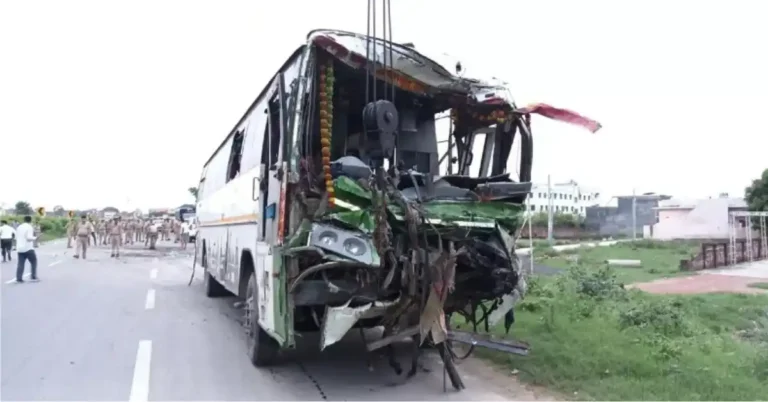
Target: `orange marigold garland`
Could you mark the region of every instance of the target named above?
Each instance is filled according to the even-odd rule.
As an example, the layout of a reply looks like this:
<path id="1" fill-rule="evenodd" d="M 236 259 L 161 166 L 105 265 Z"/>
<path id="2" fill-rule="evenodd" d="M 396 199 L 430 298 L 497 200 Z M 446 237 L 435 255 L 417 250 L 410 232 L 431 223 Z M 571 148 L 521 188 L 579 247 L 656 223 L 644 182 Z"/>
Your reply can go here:
<path id="1" fill-rule="evenodd" d="M 329 206 L 335 206 L 335 194 L 330 164 L 331 162 L 331 141 L 333 121 L 334 71 L 332 61 L 328 61 L 326 66 L 321 67 L 319 84 L 320 114 L 320 124 L 322 163 Z"/>

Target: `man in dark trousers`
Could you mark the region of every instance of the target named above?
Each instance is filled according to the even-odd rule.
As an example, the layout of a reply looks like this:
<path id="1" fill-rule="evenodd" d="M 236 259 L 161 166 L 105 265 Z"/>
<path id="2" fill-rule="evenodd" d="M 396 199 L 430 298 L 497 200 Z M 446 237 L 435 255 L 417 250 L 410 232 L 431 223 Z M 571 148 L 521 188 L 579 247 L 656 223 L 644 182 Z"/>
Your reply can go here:
<path id="1" fill-rule="evenodd" d="M 16 278 L 16 283 L 24 283 L 23 279 L 26 261 L 30 261 L 31 271 L 30 280 L 34 282 L 38 281 L 37 272 L 37 257 L 34 249 L 34 245 L 36 238 L 32 224 L 32 216 L 24 216 L 24 222 L 16 228 L 16 245 L 18 261 L 17 263 Z"/>
<path id="2" fill-rule="evenodd" d="M 12 256 L 11 251 L 12 249 L 15 232 L 14 228 L 10 226 L 6 220 L 2 220 L 0 223 L 0 248 L 2 255 L 2 261 L 4 262 L 12 260 Z"/>

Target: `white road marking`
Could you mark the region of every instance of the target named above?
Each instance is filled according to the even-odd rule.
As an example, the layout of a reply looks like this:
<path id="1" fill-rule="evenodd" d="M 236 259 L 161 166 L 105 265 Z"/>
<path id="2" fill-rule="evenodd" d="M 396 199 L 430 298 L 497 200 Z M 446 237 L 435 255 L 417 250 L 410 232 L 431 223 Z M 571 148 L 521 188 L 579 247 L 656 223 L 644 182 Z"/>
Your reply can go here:
<path id="1" fill-rule="evenodd" d="M 16 280 L 15 278 L 6 282 L 6 284 L 10 284 L 16 282 Z M 23 276 L 23 279 L 28 279 L 30 276 L 30 274 L 28 273 Z"/>
<path id="2" fill-rule="evenodd" d="M 52 267 L 59 264 L 63 262 L 63 260 L 57 260 L 59 261 L 55 261 L 49 264 L 48 267 Z"/>
<path id="3" fill-rule="evenodd" d="M 154 289 L 150 289 L 147 293 L 145 304 L 145 309 L 149 310 L 154 308 L 155 306 L 155 291 Z"/>
<path id="4" fill-rule="evenodd" d="M 150 377 L 150 370 L 152 350 L 152 340 L 141 340 L 139 343 L 135 363 L 132 383 L 129 400 L 131 402 L 148 402 Z"/>
<path id="5" fill-rule="evenodd" d="M 150 272 L 150 278 L 152 279 L 156 279 L 158 274 L 158 272 L 157 268 L 153 268 Z"/>

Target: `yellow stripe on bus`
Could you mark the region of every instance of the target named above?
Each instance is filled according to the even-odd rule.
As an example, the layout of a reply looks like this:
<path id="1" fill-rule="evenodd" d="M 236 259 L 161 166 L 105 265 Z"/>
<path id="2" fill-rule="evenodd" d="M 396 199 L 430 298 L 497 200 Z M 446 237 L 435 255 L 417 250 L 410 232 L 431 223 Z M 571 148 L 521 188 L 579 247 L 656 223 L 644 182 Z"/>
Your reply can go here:
<path id="1" fill-rule="evenodd" d="M 204 221 L 199 223 L 199 226 L 218 226 L 228 224 L 251 223 L 258 223 L 259 214 L 246 214 L 244 215 L 240 215 L 227 217 L 215 220 Z"/>

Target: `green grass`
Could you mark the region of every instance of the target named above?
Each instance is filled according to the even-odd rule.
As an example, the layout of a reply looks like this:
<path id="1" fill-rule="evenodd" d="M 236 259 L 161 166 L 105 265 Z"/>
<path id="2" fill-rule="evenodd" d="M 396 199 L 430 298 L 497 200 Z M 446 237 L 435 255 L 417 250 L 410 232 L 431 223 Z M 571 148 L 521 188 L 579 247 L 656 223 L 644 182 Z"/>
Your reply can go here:
<path id="1" fill-rule="evenodd" d="M 516 320 L 509 336 L 531 343 L 531 354 L 525 357 L 484 350 L 478 351 L 478 355 L 504 365 L 509 370 L 518 370 L 520 379 L 561 393 L 568 399 L 595 400 L 765 400 L 768 389 L 768 295 L 716 294 L 689 296 L 663 296 L 647 294 L 636 290 L 624 290 L 612 269 L 606 267 L 590 271 L 575 265 L 564 275 L 532 278 L 527 296 L 516 308 Z M 492 328 L 492 333 L 503 337 L 503 327 Z M 459 326 L 463 319 L 454 319 L 454 326 Z"/>
<path id="2" fill-rule="evenodd" d="M 66 233 L 67 232 L 64 231 L 60 232 L 44 232 L 40 235 L 39 239 L 41 242 L 45 242 L 57 239 L 66 237 Z"/>
<path id="3" fill-rule="evenodd" d="M 752 283 L 747 285 L 748 287 L 761 289 L 768 290 L 768 282 L 758 282 L 756 283 Z"/>
<path id="4" fill-rule="evenodd" d="M 642 267 L 615 267 L 615 274 L 622 283 L 630 283 L 643 282 L 655 279 L 690 274 L 679 270 L 680 260 L 688 258 L 699 250 L 698 244 L 689 242 L 663 242 L 644 240 L 633 242 L 623 242 L 610 246 L 586 247 L 558 252 L 551 249 L 542 251 L 535 257 L 538 262 L 557 268 L 567 268 L 574 264 L 581 265 L 590 269 L 596 269 L 604 265 L 607 259 L 636 259 L 642 262 Z"/>

